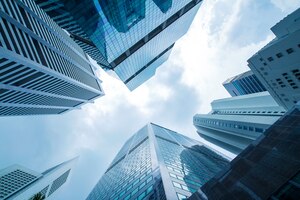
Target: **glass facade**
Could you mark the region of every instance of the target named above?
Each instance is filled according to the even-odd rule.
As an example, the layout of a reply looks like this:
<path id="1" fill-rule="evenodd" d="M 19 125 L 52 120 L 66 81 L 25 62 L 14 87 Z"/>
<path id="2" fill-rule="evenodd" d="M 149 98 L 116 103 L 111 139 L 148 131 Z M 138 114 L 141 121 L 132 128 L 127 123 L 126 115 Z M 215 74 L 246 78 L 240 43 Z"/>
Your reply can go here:
<path id="1" fill-rule="evenodd" d="M 219 171 L 226 166 L 228 162 L 226 159 L 207 148 L 198 142 L 188 138 L 168 129 L 159 126 L 154 124 L 149 124 L 136 133 L 126 142 L 117 155 L 110 166 L 89 195 L 87 199 L 174 199 L 183 199 L 189 196 Z"/>
<path id="2" fill-rule="evenodd" d="M 114 1 L 94 1 L 102 20 L 98 25 L 97 29 L 90 37 L 106 58 L 110 64 L 110 69 L 114 70 L 119 77 L 131 91 L 155 74 L 155 69 L 160 66 L 163 62 L 167 60 L 169 53 L 164 56 L 160 61 L 153 63 L 153 59 L 157 58 L 162 54 L 181 37 L 186 33 L 200 5 L 200 1 L 181 0 L 171 1 L 155 1 L 151 0 L 135 1 L 116 0 Z M 151 73 L 145 72 L 140 72 L 147 69 L 151 67 Z M 134 75 L 134 81 L 128 82 Z M 137 72 L 140 76 L 136 76 Z"/>
<path id="3" fill-rule="evenodd" d="M 126 85 L 131 90 L 133 90 L 154 75 L 156 70 L 168 57 L 175 42 L 186 33 L 192 23 L 193 19 L 201 4 L 202 0 L 85 0 L 77 1 L 59 0 L 55 1 L 35 0 L 58 24 L 69 32 L 71 36 L 82 48 L 96 59 L 103 69 L 108 70 L 113 70 Z M 101 56 L 95 56 L 99 52 Z M 94 51 L 97 46 L 98 52 Z"/>
<path id="4" fill-rule="evenodd" d="M 248 71 L 233 77 L 231 78 L 230 78 L 223 83 L 223 85 L 227 91 L 228 91 L 231 96 L 238 96 L 243 95 L 256 93 L 266 91 L 266 89 L 265 87 L 258 79 L 253 73 L 252 71 Z"/>

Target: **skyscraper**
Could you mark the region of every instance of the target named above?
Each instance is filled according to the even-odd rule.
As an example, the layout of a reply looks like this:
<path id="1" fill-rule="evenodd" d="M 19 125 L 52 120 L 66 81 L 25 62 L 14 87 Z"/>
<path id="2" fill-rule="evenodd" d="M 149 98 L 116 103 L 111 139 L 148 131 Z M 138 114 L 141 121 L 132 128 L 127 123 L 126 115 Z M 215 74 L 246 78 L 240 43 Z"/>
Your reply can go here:
<path id="1" fill-rule="evenodd" d="M 223 84 L 223 85 L 228 92 L 231 96 L 238 96 L 242 95 L 249 94 L 266 91 L 266 89 L 253 73 L 252 71 L 248 71 L 230 78 L 226 80 Z"/>
<path id="2" fill-rule="evenodd" d="M 67 180 L 70 175 L 71 168 L 73 167 L 77 159 L 77 157 L 68 161 L 62 163 L 47 170 L 42 173 L 39 173 L 26 168 L 19 165 L 13 165 L 4 169 L 0 170 L 0 200 L 7 200 L 11 199 L 18 200 L 32 200 L 34 196 L 39 193 L 47 199 L 50 196 L 60 188 Z"/>
<path id="3" fill-rule="evenodd" d="M 248 61 L 248 65 L 256 76 L 262 83 L 277 102 L 278 104 L 282 106 L 287 110 L 293 107 L 300 99 L 300 28 L 299 20 L 300 14 L 300 8 L 275 25 L 271 29 L 276 36 L 276 38 L 250 58 Z"/>
<path id="4" fill-rule="evenodd" d="M 0 116 L 15 115 L 46 114 L 57 114 L 65 112 L 75 108 L 82 104 L 89 102 L 98 97 L 104 95 L 100 85 L 101 81 L 96 76 L 92 66 L 86 55 L 80 47 L 41 9 L 32 0 L 0 0 L 0 15 Z"/>
<path id="5" fill-rule="evenodd" d="M 299 199 L 300 195 L 300 131 L 300 105 L 298 105 L 282 117 L 254 142 L 243 151 L 230 163 L 230 167 L 224 170 L 205 184 L 195 193 L 188 199 L 192 200 L 215 200 L 226 199 L 230 200 L 253 199 L 291 200 Z"/>
<path id="6" fill-rule="evenodd" d="M 78 2 L 65 0 L 53 1 L 35 0 L 36 4 L 37 4 L 62 28 L 68 31 L 72 39 L 92 58 L 96 61 L 99 65 L 107 67 L 109 64 L 92 41 L 91 41 L 86 32 L 80 25 L 75 18 L 72 13 L 69 12 L 69 9 L 76 9 L 77 14 L 79 12 L 81 16 L 80 16 L 82 20 L 86 21 L 91 20 L 89 18 L 91 14 L 95 14 L 97 11 L 92 1 L 87 4 L 86 2 L 82 1 Z M 94 19 L 96 24 L 99 16 Z M 77 9 L 73 7 L 75 5 Z M 85 3 L 84 5 L 81 3 Z"/>
<path id="7" fill-rule="evenodd" d="M 235 154 L 239 153 L 255 140 L 281 116 L 285 113 L 285 109 L 277 104 L 268 92 L 260 92 L 262 93 L 257 93 L 233 97 L 213 101 L 211 104 L 213 110 L 208 114 L 199 114 L 195 115 L 193 121 L 194 125 L 197 129 L 198 134 L 203 138 Z"/>
<path id="8" fill-rule="evenodd" d="M 106 171 L 87 198 L 88 200 L 97 199 L 153 199 L 157 200 L 164 199 L 183 199 L 188 197 L 218 172 L 228 164 L 228 160 L 208 148 L 201 143 L 170 130 L 151 123 L 142 128 L 129 139 L 125 143 Z"/>
<path id="9" fill-rule="evenodd" d="M 165 0 L 161 1 L 157 0 L 103 0 L 99 1 L 85 0 L 79 2 L 75 1 L 59 0 L 59 4 L 64 6 L 64 7 L 80 27 L 84 30 L 88 37 L 98 49 L 110 65 L 102 65 L 103 69 L 108 70 L 113 70 L 117 75 L 126 85 L 132 91 L 154 75 L 156 70 L 161 64 L 167 60 L 176 41 L 186 33 L 190 26 L 201 4 L 201 0 Z M 56 14 L 54 13 L 57 7 L 49 5 L 49 6 L 42 6 L 53 17 L 59 16 L 60 13 Z M 46 4 L 47 1 L 37 0 L 41 4 Z M 88 4 L 90 12 L 85 12 Z M 94 4 L 95 9 L 89 7 Z"/>

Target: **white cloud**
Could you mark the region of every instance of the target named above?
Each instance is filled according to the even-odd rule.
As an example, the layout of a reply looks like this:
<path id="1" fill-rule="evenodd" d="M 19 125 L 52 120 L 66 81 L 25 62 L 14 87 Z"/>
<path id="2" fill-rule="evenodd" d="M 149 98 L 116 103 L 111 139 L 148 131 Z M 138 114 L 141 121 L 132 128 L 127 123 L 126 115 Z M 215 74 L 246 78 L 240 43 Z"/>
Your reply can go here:
<path id="1" fill-rule="evenodd" d="M 0 119 L 1 134 L 0 147 L 0 164 L 4 165 L 14 162 L 30 167 L 38 166 L 42 167 L 65 160 L 75 155 L 81 155 L 77 167 L 85 172 L 85 181 L 88 186 L 84 187 L 80 183 L 82 175 L 74 173 L 74 178 L 80 182 L 70 182 L 70 187 L 64 191 L 66 199 L 85 198 L 91 187 L 95 183 L 128 137 L 148 122 L 152 121 L 185 134 L 196 139 L 200 139 L 192 124 L 192 116 L 197 113 L 204 113 L 210 111 L 210 104 L 212 100 L 229 96 L 221 83 L 232 76 L 247 70 L 247 59 L 274 37 L 269 28 L 287 14 L 287 10 L 295 9 L 300 4 L 299 0 L 271 0 L 273 4 L 268 1 L 252 0 L 205 0 L 198 13 L 190 30 L 186 36 L 177 42 L 168 61 L 160 67 L 154 77 L 135 91 L 131 92 L 118 80 L 107 75 L 100 70 L 103 85 L 106 95 L 98 99 L 92 104 L 85 104 L 81 110 L 76 110 L 60 116 L 43 117 L 11 118 Z M 72 193 L 79 184 L 81 188 L 81 194 Z M 20 145 L 18 141 L 23 141 Z"/>
<path id="2" fill-rule="evenodd" d="M 284 12 L 288 12 L 288 13 L 293 11 L 300 7 L 300 1 L 298 0 L 271 0 L 271 1 L 273 4 Z"/>

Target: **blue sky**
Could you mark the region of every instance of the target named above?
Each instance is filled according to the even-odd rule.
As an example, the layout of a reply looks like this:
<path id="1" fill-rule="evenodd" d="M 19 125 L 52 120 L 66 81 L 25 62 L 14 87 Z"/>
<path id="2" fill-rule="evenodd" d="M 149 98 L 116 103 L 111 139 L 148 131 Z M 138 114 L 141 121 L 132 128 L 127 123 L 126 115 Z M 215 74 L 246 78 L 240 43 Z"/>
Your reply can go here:
<path id="1" fill-rule="evenodd" d="M 192 124 L 192 116 L 197 113 L 207 113 L 210 109 L 210 101 L 229 96 L 221 84 L 229 77 L 248 70 L 246 60 L 274 37 L 270 29 L 275 23 L 300 6 L 299 0 L 205 0 L 198 13 L 187 35 L 177 42 L 168 61 L 161 66 L 154 77 L 144 85 L 131 92 L 118 80 L 111 77 L 99 70 L 106 96 L 96 100 L 93 104 L 84 105 L 82 109 L 73 111 L 63 115 L 50 116 L 14 117 L 6 117 L 0 118 L 0 169 L 16 163 L 40 172 L 57 164 L 78 155 L 80 156 L 69 183 L 54 195 L 52 199 L 84 199 L 99 179 L 127 138 L 150 121 L 177 131 L 193 138 L 200 140 Z"/>

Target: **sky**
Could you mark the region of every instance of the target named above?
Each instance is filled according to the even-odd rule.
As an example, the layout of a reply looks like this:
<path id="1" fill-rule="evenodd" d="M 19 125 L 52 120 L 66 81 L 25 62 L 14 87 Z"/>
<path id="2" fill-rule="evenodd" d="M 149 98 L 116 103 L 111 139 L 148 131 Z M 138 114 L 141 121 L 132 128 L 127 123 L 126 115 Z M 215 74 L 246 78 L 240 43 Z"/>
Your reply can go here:
<path id="1" fill-rule="evenodd" d="M 53 195 L 52 199 L 63 200 L 67 199 L 78 200 L 85 199 L 127 139 L 147 123 L 153 122 L 198 140 L 203 141 L 197 134 L 192 123 L 193 116 L 197 113 L 208 113 L 210 109 L 210 102 L 216 99 L 230 97 L 221 84 L 228 78 L 248 70 L 247 59 L 274 38 L 270 28 L 291 12 L 300 7 L 300 0 L 205 0 L 199 10 L 187 34 L 177 42 L 167 62 L 160 66 L 153 78 L 135 90 L 131 92 L 118 80 L 108 75 L 101 70 L 98 71 L 106 95 L 98 99 L 93 103 L 84 105 L 81 109 L 72 111 L 62 115 L 42 116 L 4 117 L 0 118 L 0 170 L 12 164 L 19 164 L 36 171 L 41 172 L 55 165 L 79 155 L 78 160 L 67 184 Z"/>

